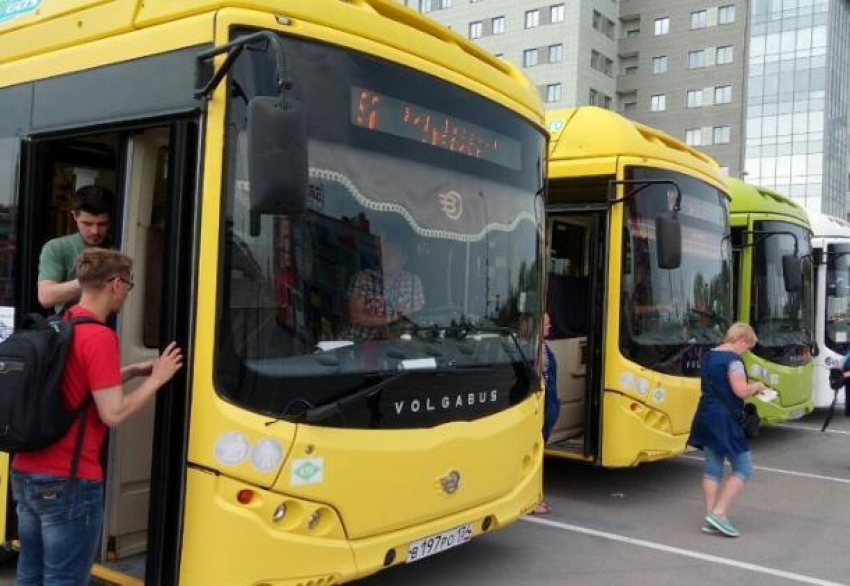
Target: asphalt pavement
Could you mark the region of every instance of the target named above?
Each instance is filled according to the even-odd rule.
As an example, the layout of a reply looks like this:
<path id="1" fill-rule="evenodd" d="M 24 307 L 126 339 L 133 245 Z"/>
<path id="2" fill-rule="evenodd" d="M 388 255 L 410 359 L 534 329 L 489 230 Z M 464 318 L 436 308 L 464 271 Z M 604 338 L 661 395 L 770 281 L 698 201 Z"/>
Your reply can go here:
<path id="1" fill-rule="evenodd" d="M 743 535 L 736 539 L 702 533 L 701 460 L 699 452 L 635 468 L 606 470 L 554 459 L 546 461 L 546 498 L 554 512 L 543 517 L 528 517 L 504 529 L 435 556 L 407 565 L 393 568 L 360 582 L 365 586 L 461 585 L 472 584 L 505 585 L 586 585 L 593 586 L 736 585 L 813 584 L 824 586 L 850 583 L 850 419 L 838 413 L 826 434 L 819 431 L 825 413 L 819 410 L 806 419 L 766 428 L 753 444 L 756 473 L 740 495 L 729 515 Z M 0 584 L 10 584 L 12 567 L 0 568 Z"/>

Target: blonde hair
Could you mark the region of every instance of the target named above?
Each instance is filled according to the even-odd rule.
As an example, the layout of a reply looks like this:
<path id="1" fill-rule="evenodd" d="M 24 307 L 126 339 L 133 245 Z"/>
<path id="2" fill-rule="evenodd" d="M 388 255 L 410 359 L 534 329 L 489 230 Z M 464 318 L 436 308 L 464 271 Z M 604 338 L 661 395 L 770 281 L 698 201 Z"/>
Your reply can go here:
<path id="1" fill-rule="evenodd" d="M 755 331 L 749 324 L 742 322 L 736 322 L 729 327 L 722 341 L 724 343 L 734 343 L 744 338 L 750 346 L 755 345 L 757 338 Z"/>
<path id="2" fill-rule="evenodd" d="M 118 251 L 92 247 L 86 249 L 80 254 L 76 264 L 76 274 L 82 289 L 102 289 L 111 280 L 117 277 L 130 278 L 133 264 L 133 259 Z"/>

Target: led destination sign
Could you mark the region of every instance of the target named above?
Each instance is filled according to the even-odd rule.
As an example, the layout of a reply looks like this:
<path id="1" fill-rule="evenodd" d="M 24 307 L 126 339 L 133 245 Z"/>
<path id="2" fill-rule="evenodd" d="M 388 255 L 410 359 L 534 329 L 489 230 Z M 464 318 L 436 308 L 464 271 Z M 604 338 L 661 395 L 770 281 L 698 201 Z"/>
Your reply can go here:
<path id="1" fill-rule="evenodd" d="M 351 122 L 356 126 L 373 131 L 381 132 L 429 145 L 455 153 L 486 161 L 516 170 L 520 170 L 521 152 L 519 141 L 461 119 L 372 91 L 352 86 Z"/>

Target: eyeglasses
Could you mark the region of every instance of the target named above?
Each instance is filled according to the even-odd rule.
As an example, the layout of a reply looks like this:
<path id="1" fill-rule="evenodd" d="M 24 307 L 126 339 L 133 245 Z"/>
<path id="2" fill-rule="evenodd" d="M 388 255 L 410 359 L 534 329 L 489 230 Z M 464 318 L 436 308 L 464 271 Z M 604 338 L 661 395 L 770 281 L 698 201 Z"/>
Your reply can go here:
<path id="1" fill-rule="evenodd" d="M 128 292 L 132 290 L 133 289 L 135 285 L 133 281 L 120 276 L 118 276 L 113 278 L 113 280 L 119 280 L 126 284 Z"/>

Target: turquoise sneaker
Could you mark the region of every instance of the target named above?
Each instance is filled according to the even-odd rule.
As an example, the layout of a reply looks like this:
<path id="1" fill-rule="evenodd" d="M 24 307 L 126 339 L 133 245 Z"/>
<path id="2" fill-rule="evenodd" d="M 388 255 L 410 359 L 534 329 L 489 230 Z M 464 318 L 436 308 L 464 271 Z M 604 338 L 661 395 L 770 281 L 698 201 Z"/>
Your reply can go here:
<path id="1" fill-rule="evenodd" d="M 713 513 L 711 513 L 704 518 L 705 522 L 728 537 L 739 537 L 740 534 L 726 517 L 722 517 Z"/>
<path id="2" fill-rule="evenodd" d="M 701 529 L 702 532 L 708 534 L 718 534 L 719 530 L 715 528 L 715 527 L 704 520 Z"/>

